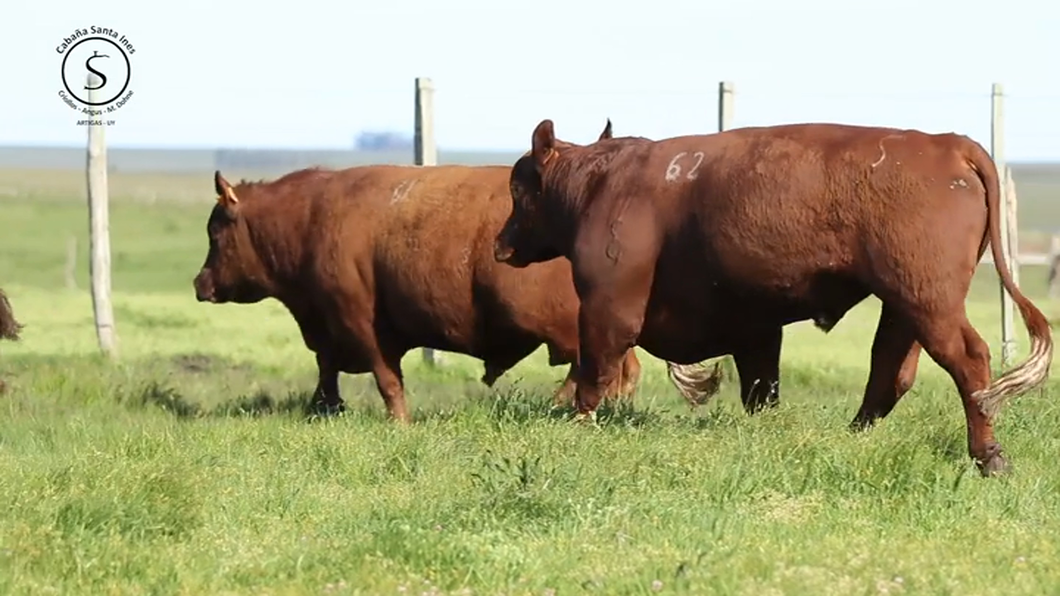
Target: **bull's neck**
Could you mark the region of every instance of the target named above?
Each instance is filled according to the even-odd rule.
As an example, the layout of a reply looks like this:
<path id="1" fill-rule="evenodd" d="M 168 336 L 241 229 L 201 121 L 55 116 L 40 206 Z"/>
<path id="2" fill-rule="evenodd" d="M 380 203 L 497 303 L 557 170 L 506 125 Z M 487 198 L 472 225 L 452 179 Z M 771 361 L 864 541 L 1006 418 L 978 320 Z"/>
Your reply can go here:
<path id="1" fill-rule="evenodd" d="M 582 213 L 585 205 L 585 189 L 580 187 L 581 177 L 574 172 L 570 162 L 561 162 L 546 170 L 542 179 L 543 185 L 543 195 L 549 198 L 546 204 L 549 234 L 553 238 L 554 246 L 564 257 L 570 258 Z"/>
<path id="2" fill-rule="evenodd" d="M 284 290 L 298 284 L 298 279 L 306 253 L 309 214 L 307 203 L 282 197 L 271 198 L 255 205 L 245 213 L 249 237 L 269 286 L 270 294 L 282 300 Z"/>

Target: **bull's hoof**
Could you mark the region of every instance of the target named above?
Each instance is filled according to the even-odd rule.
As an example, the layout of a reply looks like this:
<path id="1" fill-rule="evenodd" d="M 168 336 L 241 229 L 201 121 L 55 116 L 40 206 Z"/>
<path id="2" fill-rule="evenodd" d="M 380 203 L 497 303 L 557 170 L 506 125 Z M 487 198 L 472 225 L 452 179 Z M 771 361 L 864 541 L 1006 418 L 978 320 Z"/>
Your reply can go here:
<path id="1" fill-rule="evenodd" d="M 1011 472 L 1011 466 L 1007 460 L 1003 455 L 999 446 L 996 446 L 992 449 L 988 450 L 988 455 L 983 459 L 976 459 L 975 463 L 980 473 L 984 477 L 993 477 L 1004 476 Z"/>
<path id="2" fill-rule="evenodd" d="M 848 425 L 848 430 L 853 433 L 860 433 L 865 432 L 873 428 L 875 425 L 877 418 L 867 415 L 858 414 Z"/>
<path id="3" fill-rule="evenodd" d="M 574 415 L 573 420 L 576 424 L 587 425 L 595 425 L 597 422 L 597 414 L 595 410 L 588 412 L 578 412 Z"/>
<path id="4" fill-rule="evenodd" d="M 326 403 L 317 401 L 310 403 L 307 409 L 307 414 L 316 417 L 325 417 L 340 416 L 345 413 L 346 409 L 344 402 L 340 401 L 336 403 Z"/>
<path id="5" fill-rule="evenodd" d="M 743 408 L 748 415 L 752 416 L 769 411 L 776 410 L 779 406 L 779 401 L 774 401 L 764 401 L 748 402 L 743 404 Z"/>

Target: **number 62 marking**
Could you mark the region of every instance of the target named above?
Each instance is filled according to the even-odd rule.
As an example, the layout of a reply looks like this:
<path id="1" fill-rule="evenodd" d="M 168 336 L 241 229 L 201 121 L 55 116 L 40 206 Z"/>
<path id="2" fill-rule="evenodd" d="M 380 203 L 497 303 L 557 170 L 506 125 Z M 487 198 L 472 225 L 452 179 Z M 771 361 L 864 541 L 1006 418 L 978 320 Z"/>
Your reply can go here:
<path id="1" fill-rule="evenodd" d="M 687 152 L 680 152 L 674 156 L 668 165 L 665 175 L 665 181 L 670 182 L 677 181 L 681 176 L 681 168 L 678 162 L 681 158 L 687 155 Z M 692 153 L 692 158 L 696 159 L 695 164 L 690 168 L 685 176 L 686 180 L 693 180 L 698 176 L 697 172 L 704 158 L 704 153 L 700 151 Z"/>

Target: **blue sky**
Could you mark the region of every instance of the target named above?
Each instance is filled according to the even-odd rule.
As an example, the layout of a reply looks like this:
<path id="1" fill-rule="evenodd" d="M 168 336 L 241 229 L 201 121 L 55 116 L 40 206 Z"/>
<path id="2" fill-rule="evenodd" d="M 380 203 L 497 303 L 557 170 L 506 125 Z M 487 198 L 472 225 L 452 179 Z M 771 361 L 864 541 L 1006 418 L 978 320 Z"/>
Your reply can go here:
<path id="1" fill-rule="evenodd" d="M 117 29 L 134 42 L 132 99 L 117 112 L 107 140 L 114 146 L 347 148 L 360 129 L 412 130 L 413 78 L 424 75 L 435 80 L 437 144 L 448 149 L 524 149 L 540 119 L 554 119 L 558 136 L 581 143 L 594 139 L 609 116 L 618 135 L 633 134 L 656 138 L 716 130 L 716 87 L 722 79 L 736 84 L 735 127 L 801 121 L 833 121 L 961 132 L 988 144 L 991 83 L 1002 82 L 1006 93 L 1006 153 L 1009 160 L 1060 160 L 1060 4 L 1035 1 L 936 0 L 872 2 L 834 0 L 721 2 L 686 0 L 623 3 L 619 0 L 437 0 L 325 2 L 314 0 L 278 3 L 271 11 L 267 2 L 186 0 L 162 4 L 117 0 L 92 3 L 52 0 L 48 3 L 10 2 L 0 43 L 8 90 L 0 99 L 4 115 L 0 143 L 82 145 L 85 131 L 74 125 L 76 114 L 58 99 L 60 60 L 54 47 L 76 28 L 92 25 Z"/>

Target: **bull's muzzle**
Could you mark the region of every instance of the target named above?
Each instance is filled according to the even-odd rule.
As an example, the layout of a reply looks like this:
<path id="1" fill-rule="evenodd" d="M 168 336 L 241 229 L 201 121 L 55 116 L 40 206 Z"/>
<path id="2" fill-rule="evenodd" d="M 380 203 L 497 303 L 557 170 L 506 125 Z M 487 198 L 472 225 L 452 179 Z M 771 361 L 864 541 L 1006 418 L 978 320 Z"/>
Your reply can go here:
<path id="1" fill-rule="evenodd" d="M 514 253 L 513 248 L 505 241 L 499 237 L 494 241 L 494 257 L 497 262 L 504 263 L 511 259 Z"/>
<path id="2" fill-rule="evenodd" d="M 203 268 L 193 280 L 196 297 L 199 302 L 216 302 L 215 291 L 209 271 Z"/>

